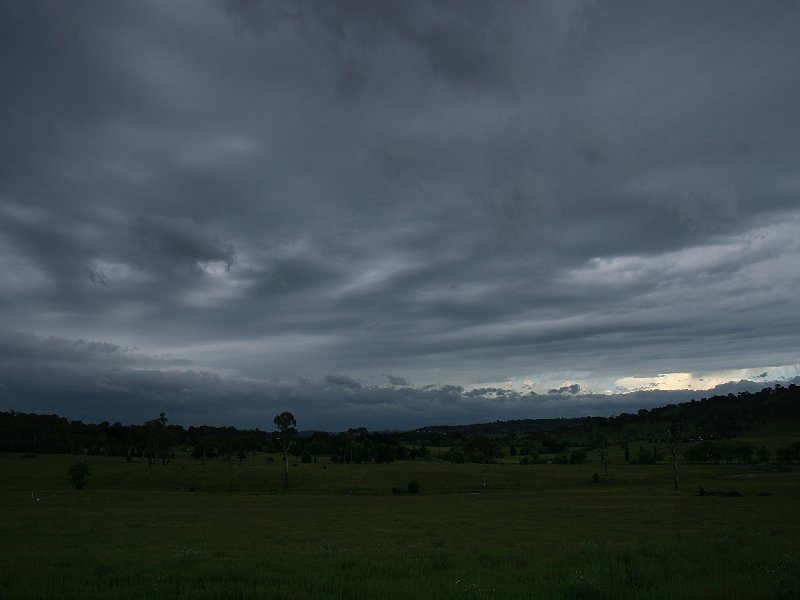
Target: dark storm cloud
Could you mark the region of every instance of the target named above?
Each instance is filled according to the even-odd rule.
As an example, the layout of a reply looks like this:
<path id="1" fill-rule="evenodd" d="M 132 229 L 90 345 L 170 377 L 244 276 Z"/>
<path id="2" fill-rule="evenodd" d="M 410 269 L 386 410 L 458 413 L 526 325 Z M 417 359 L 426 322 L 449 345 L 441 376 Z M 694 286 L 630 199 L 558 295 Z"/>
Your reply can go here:
<path id="1" fill-rule="evenodd" d="M 800 87 L 794 74 L 800 58 L 800 9 L 781 3 L 546 2 L 512 3 L 417 1 L 394 3 L 360 1 L 76 2 L 69 4 L 0 1 L 0 130 L 0 249 L 6 269 L 0 287 L 1 325 L 37 339 L 98 340 L 114 347 L 143 349 L 92 354 L 92 362 L 114 357 L 182 356 L 213 390 L 203 401 L 232 407 L 272 380 L 314 382 L 267 388 L 317 408 L 316 393 L 333 416 L 338 402 L 363 402 L 375 421 L 408 422 L 426 408 L 447 418 L 478 417 L 485 406 L 515 405 L 523 411 L 567 410 L 596 388 L 585 381 L 676 372 L 705 372 L 797 364 L 800 219 L 796 167 L 800 153 Z M 553 395 L 515 397 L 493 390 L 490 404 L 472 392 L 492 382 L 529 379 Z M 138 379 L 185 377 L 156 361 Z M 92 378 L 90 367 L 75 367 L 69 376 Z"/>
<path id="2" fill-rule="evenodd" d="M 488 387 L 470 390 L 454 385 L 411 387 L 365 385 L 345 375 L 329 375 L 322 378 L 286 382 L 251 379 L 194 368 L 185 361 L 168 356 L 145 356 L 134 350 L 103 343 L 55 338 L 38 338 L 12 331 L 1 331 L 0 344 L 4 357 L 18 357 L 0 362 L 0 398 L 12 409 L 22 412 L 59 413 L 90 421 L 110 411 L 119 419 L 133 423 L 145 421 L 159 412 L 167 412 L 173 421 L 188 424 L 216 423 L 240 426 L 268 428 L 275 413 L 288 409 L 293 411 L 304 428 L 341 430 L 358 425 L 380 430 L 390 423 L 396 428 L 412 428 L 432 424 L 461 424 L 507 419 L 620 414 L 700 397 L 691 390 L 643 391 L 626 394 L 579 394 L 573 386 L 543 394 Z M 701 395 L 706 396 L 759 390 L 776 382 L 740 381 L 716 386 Z M 564 402 L 563 393 L 572 394 L 569 403 Z"/>

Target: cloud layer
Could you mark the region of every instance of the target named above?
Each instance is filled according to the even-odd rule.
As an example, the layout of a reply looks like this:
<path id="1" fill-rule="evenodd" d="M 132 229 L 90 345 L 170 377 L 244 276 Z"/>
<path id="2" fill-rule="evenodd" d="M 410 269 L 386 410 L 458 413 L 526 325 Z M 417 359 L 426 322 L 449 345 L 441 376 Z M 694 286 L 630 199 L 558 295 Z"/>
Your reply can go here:
<path id="1" fill-rule="evenodd" d="M 52 337 L 40 338 L 11 331 L 0 331 L 0 349 L 7 358 L 0 366 L 0 401 L 12 411 L 68 414 L 71 418 L 92 421 L 111 418 L 131 423 L 142 422 L 161 412 L 167 412 L 172 421 L 189 425 L 213 423 L 270 429 L 273 416 L 290 406 L 304 429 L 342 430 L 353 427 L 408 429 L 434 424 L 464 424 L 497 420 L 616 414 L 699 398 L 698 392 L 689 389 L 657 390 L 657 386 L 616 394 L 583 393 L 578 383 L 541 393 L 489 386 L 469 389 L 455 385 L 409 386 L 396 376 L 386 375 L 384 381 L 373 384 L 347 376 L 330 374 L 317 379 L 303 378 L 293 381 L 251 379 L 230 371 L 210 370 L 170 356 L 154 356 L 110 344 Z M 716 385 L 702 396 L 759 390 L 774 383 L 764 375 L 759 381 L 743 380 Z M 800 376 L 782 378 L 797 383 Z"/>
<path id="2" fill-rule="evenodd" d="M 212 423 L 255 409 L 259 395 L 341 424 L 368 410 L 372 424 L 385 426 L 430 420 L 573 414 L 585 396 L 613 390 L 618 379 L 800 365 L 797 349 L 800 241 L 800 156 L 799 9 L 791 4 L 620 2 L 610 5 L 586 2 L 499 4 L 415 0 L 396 4 L 344 0 L 332 1 L 70 3 L 30 2 L 0 1 L 0 75 L 5 83 L 0 106 L 0 249 L 5 265 L 0 304 L 8 344 L 0 355 L 4 404 L 23 411 L 30 389 L 57 413 L 90 413 L 73 384 L 92 389 L 99 418 L 106 419 L 99 380 L 115 389 L 142 384 L 192 390 L 192 409 Z M 19 344 L 86 356 L 46 386 L 40 359 L 16 353 Z M 509 389 L 515 401 L 494 398 L 476 409 L 466 392 L 480 388 Z M 160 401 L 156 392 L 131 395 L 119 414 L 141 416 L 134 402 Z M 552 409 L 527 393 L 553 390 Z M 106 369 L 109 358 L 125 357 L 123 370 Z"/>

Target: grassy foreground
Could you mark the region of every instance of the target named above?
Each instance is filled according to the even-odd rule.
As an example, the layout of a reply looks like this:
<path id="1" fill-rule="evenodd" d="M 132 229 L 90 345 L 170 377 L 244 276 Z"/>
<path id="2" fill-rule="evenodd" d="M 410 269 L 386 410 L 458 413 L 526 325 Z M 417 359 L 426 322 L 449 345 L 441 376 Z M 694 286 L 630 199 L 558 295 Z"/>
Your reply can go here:
<path id="1" fill-rule="evenodd" d="M 412 462 L 377 465 L 302 464 L 292 468 L 290 489 L 283 490 L 280 461 L 268 464 L 263 455 L 247 459 L 241 467 L 213 461 L 203 465 L 182 456 L 167 467 L 157 466 L 151 476 L 145 464 L 128 464 L 120 458 L 86 457 L 92 474 L 84 491 L 67 488 L 66 469 L 78 459 L 71 456 L 2 454 L 0 466 L 0 598 L 268 598 L 272 599 L 429 598 L 800 598 L 800 472 L 731 465 L 682 466 L 682 494 L 672 495 L 670 466 L 612 466 L 610 482 L 592 484 L 591 477 L 599 465 L 490 465 L 485 490 L 480 487 L 480 465 Z M 698 485 L 710 490 L 739 490 L 741 497 L 696 497 Z M 392 487 L 404 487 L 412 478 L 422 483 L 421 495 L 392 495 Z"/>

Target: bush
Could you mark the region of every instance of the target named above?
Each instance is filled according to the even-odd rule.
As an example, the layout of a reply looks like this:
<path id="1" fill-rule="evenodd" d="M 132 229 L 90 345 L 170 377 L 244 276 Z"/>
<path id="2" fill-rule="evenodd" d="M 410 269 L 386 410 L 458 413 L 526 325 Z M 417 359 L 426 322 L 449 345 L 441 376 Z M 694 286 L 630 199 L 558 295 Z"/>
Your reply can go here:
<path id="1" fill-rule="evenodd" d="M 710 462 L 717 463 L 721 462 L 730 463 L 734 462 L 743 463 L 749 463 L 753 461 L 753 456 L 756 450 L 752 445 L 746 442 L 731 440 L 707 440 L 698 443 L 693 447 L 687 449 L 684 453 L 687 462 L 700 463 L 706 463 Z"/>
<path id="2" fill-rule="evenodd" d="M 586 450 L 582 448 L 578 448 L 571 452 L 563 451 L 556 455 L 552 460 L 553 464 L 583 464 L 587 458 L 587 454 Z"/>
<path id="3" fill-rule="evenodd" d="M 654 453 L 646 449 L 642 446 L 639 446 L 639 450 L 637 455 L 636 462 L 638 464 L 655 464 L 656 460 Z"/>
<path id="4" fill-rule="evenodd" d="M 540 455 L 538 453 L 532 454 L 529 456 L 524 456 L 520 459 L 519 464 L 522 465 L 532 464 L 536 464 L 540 463 Z"/>
<path id="5" fill-rule="evenodd" d="M 575 450 L 571 452 L 569 460 L 570 464 L 581 464 L 586 461 L 587 453 L 585 449 L 580 448 Z"/>
<path id="6" fill-rule="evenodd" d="M 800 460 L 800 442 L 795 442 L 789 446 L 776 449 L 775 454 L 777 461 L 783 463 L 790 464 L 797 460 Z"/>
<path id="7" fill-rule="evenodd" d="M 451 463 L 462 464 L 465 462 L 465 454 L 462 448 L 458 447 L 454 447 L 447 451 L 446 457 Z"/>
<path id="8" fill-rule="evenodd" d="M 82 489 L 90 473 L 88 465 L 83 462 L 72 464 L 68 471 L 68 479 L 70 484 L 74 485 L 76 489 Z"/>
<path id="9" fill-rule="evenodd" d="M 570 464 L 570 458 L 569 454 L 565 451 L 564 451 L 557 454 L 552 460 L 553 464 Z"/>
<path id="10" fill-rule="evenodd" d="M 409 493 L 414 494 L 418 494 L 421 490 L 421 486 L 418 481 L 412 479 L 408 484 L 407 488 L 402 488 L 392 487 L 392 494 L 407 494 Z"/>
<path id="11" fill-rule="evenodd" d="M 538 464 L 540 461 L 540 454 L 537 449 L 526 445 L 520 453 L 523 457 L 524 463 L 520 460 L 520 464 Z"/>

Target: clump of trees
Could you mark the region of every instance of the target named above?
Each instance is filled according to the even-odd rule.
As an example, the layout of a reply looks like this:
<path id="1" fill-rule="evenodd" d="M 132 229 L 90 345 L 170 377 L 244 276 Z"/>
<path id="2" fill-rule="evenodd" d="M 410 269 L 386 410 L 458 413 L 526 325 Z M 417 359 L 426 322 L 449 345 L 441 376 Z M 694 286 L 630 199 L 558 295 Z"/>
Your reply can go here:
<path id="1" fill-rule="evenodd" d="M 534 448 L 530 448 L 522 457 L 518 463 L 522 465 L 533 464 L 539 464 L 541 456 L 539 452 Z"/>
<path id="2" fill-rule="evenodd" d="M 796 461 L 800 463 L 800 440 L 786 447 L 777 448 L 775 452 L 776 460 L 781 463 L 790 464 Z"/>
<path id="3" fill-rule="evenodd" d="M 655 445 L 650 449 L 640 445 L 637 453 L 635 457 L 631 458 L 629 462 L 632 464 L 637 464 L 644 465 L 655 464 L 663 460 L 663 456 Z"/>
<path id="4" fill-rule="evenodd" d="M 583 448 L 578 448 L 571 451 L 562 451 L 553 458 L 553 464 L 583 464 L 587 458 L 587 451 Z"/>
<path id="5" fill-rule="evenodd" d="M 738 440 L 704 440 L 685 450 L 684 457 L 688 463 L 750 463 L 754 462 L 754 457 L 757 451 L 752 444 Z"/>
<path id="6" fill-rule="evenodd" d="M 445 456 L 449 462 L 458 463 L 470 462 L 486 464 L 493 464 L 504 455 L 500 442 L 496 439 L 484 434 L 476 434 L 467 437 L 449 449 Z"/>

